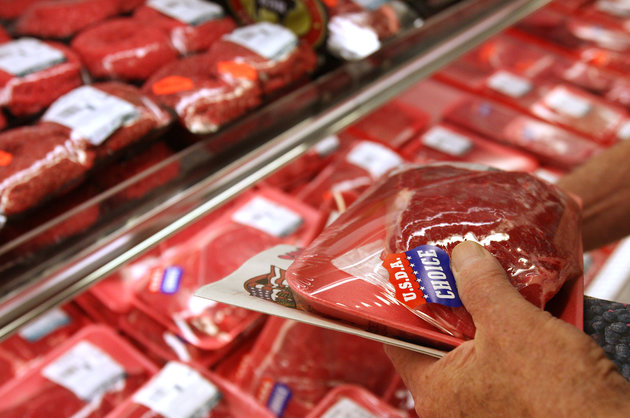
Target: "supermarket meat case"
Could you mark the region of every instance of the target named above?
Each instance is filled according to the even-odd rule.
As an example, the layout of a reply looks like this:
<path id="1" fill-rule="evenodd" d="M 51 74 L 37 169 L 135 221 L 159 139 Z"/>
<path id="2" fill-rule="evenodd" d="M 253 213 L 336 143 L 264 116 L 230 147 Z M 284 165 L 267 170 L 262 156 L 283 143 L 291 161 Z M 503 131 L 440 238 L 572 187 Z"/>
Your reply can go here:
<path id="1" fill-rule="evenodd" d="M 238 33 L 250 27 L 212 7 L 203 9 L 210 23 L 191 24 L 159 11 L 160 2 L 78 2 L 82 11 L 58 27 L 42 24 L 68 11 L 45 0 L 0 4 L 0 15 L 8 22 L 6 38 L 28 36 L 27 42 L 10 48 L 28 52 L 34 48 L 47 62 L 35 64 L 37 77 L 5 76 L 14 93 L 3 103 L 7 126 L 0 134 L 0 170 L 24 159 L 20 170 L 54 152 L 47 177 L 34 175 L 28 185 L 2 189 L 1 301 L 0 390 L 11 403 L 0 408 L 0 416 L 14 416 L 61 405 L 65 414 L 88 413 L 92 416 L 191 416 L 322 416 L 356 410 L 376 416 L 413 416 L 413 401 L 384 354 L 379 343 L 218 303 L 202 303 L 191 292 L 228 274 L 258 252 L 278 244 L 307 245 L 381 175 L 404 162 L 468 162 L 535 174 L 552 181 L 614 143 L 629 138 L 627 83 L 621 60 L 592 59 L 591 48 L 618 57 L 608 44 L 563 21 L 605 25 L 619 37 L 625 37 L 620 16 L 606 16 L 597 2 L 554 2 L 497 36 L 486 38 L 547 2 L 427 2 L 398 34 L 374 31 L 383 48 L 365 58 L 352 51 L 296 42 L 278 27 Z M 627 326 L 629 311 L 625 304 L 588 298 L 584 307 L 585 328 L 615 361 L 623 375 L 630 378 Z M 584 280 L 588 292 L 612 268 L 607 263 L 628 245 L 622 243 L 586 254 Z M 270 34 L 282 51 L 283 59 L 254 52 L 239 39 Z M 564 35 L 543 40 L 537 37 L 536 26 L 541 21 Z M 139 63 L 125 62 L 125 49 L 151 49 Z M 141 24 L 160 29 L 137 39 L 132 28 Z M 340 8 L 328 11 L 330 18 L 344 16 L 343 1 Z M 562 23 L 539 14 L 564 15 Z M 260 282 L 255 291 L 272 291 Z M 96 117 L 103 113 L 114 115 L 104 121 Z M 18 10 L 33 2 L 32 11 Z M 202 44 L 211 36 L 214 46 Z"/>

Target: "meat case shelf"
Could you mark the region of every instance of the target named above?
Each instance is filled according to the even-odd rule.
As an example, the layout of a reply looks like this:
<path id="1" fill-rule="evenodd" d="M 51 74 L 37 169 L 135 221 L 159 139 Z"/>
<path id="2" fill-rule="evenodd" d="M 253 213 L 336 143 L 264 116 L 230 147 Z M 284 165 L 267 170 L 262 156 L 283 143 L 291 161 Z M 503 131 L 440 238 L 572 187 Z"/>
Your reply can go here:
<path id="1" fill-rule="evenodd" d="M 547 3 L 546 0 L 469 0 L 460 2 L 399 35 L 385 45 L 380 51 L 364 60 L 342 64 L 264 106 L 214 135 L 199 138 L 170 158 L 11 242 L 0 244 L 0 261 L 5 265 L 0 286 L 0 337 L 4 338 L 35 317 L 76 295 L 121 266 L 192 223 L 299 156 L 318 140 L 341 129 L 387 101 L 469 49 Z M 86 232 L 56 247 L 47 249 L 25 263 L 12 263 L 11 255 L 15 248 L 35 240 L 49 228 L 63 221 L 72 220 L 93 205 L 102 204 L 121 191 L 150 176 L 156 176 L 174 164 L 179 165 L 181 171 L 178 178 L 155 193 L 128 205 L 116 205 Z M 167 134 L 186 136 L 175 129 Z"/>

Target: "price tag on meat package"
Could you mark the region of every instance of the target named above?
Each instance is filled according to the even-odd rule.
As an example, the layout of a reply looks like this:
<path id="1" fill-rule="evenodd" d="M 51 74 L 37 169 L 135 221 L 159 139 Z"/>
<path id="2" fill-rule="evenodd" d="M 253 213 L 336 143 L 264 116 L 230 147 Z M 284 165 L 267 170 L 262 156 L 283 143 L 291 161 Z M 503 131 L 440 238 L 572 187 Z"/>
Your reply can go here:
<path id="1" fill-rule="evenodd" d="M 90 86 L 84 86 L 74 90 L 55 101 L 41 120 L 55 122 L 66 126 L 82 138 L 86 139 L 95 146 L 102 144 L 112 133 L 125 124 L 139 117 L 139 110 L 131 104 L 121 99 Z"/>
<path id="2" fill-rule="evenodd" d="M 255 197 L 235 212 L 231 217 L 235 222 L 255 228 L 277 237 L 283 237 L 289 235 L 299 228 L 303 221 L 300 215 L 288 209 L 262 197 Z"/>
<path id="3" fill-rule="evenodd" d="M 166 418 L 192 417 L 205 416 L 220 400 L 221 394 L 215 385 L 208 381 L 197 371 L 183 364 L 175 362 L 170 362 L 147 384 L 133 396 L 133 402 L 143 405 Z"/>
<path id="4" fill-rule="evenodd" d="M 592 107 L 591 103 L 587 100 L 575 94 L 563 87 L 556 87 L 548 94 L 546 96 L 544 100 L 546 105 L 557 112 L 576 118 L 581 118 L 587 115 L 590 111 Z"/>
<path id="5" fill-rule="evenodd" d="M 110 356 L 91 344 L 83 341 L 43 369 L 43 376 L 73 392 L 77 397 L 87 402 L 99 397 L 125 379 L 125 371 L 122 366 L 113 360 Z"/>
<path id="6" fill-rule="evenodd" d="M 66 58 L 60 50 L 53 48 L 42 42 L 36 39 L 30 38 L 24 38 L 17 40 L 0 45 L 0 70 L 16 76 L 24 76 L 42 70 L 46 69 L 54 65 L 64 62 Z"/>
<path id="7" fill-rule="evenodd" d="M 380 144 L 368 141 L 362 141 L 349 152 L 346 158 L 348 162 L 362 168 L 370 173 L 371 176 L 375 179 L 381 176 L 391 169 L 400 165 L 404 162 L 400 156 L 390 149 Z"/>
<path id="8" fill-rule="evenodd" d="M 532 90 L 532 83 L 525 79 L 505 71 L 496 71 L 487 81 L 487 85 L 491 88 L 499 92 L 512 97 L 517 98 L 524 96 Z"/>
<path id="9" fill-rule="evenodd" d="M 411 250 L 401 253 L 388 255 L 383 262 L 383 266 L 388 271 L 390 283 L 394 286 L 397 299 L 411 309 L 426 303 L 437 303 L 445 306 L 454 307 L 463 306 L 458 294 L 453 273 L 450 268 L 450 259 L 447 253 L 438 247 L 427 245 L 423 245 Z"/>
<path id="10" fill-rule="evenodd" d="M 347 398 L 343 398 L 338 401 L 323 414 L 322 413 L 321 418 L 377 418 L 377 416 L 371 413 L 359 405 L 355 402 Z"/>
<path id="11" fill-rule="evenodd" d="M 166 15 L 184 23 L 191 25 L 198 25 L 205 22 L 223 17 L 224 13 L 222 7 L 217 4 L 211 2 L 199 0 L 149 0 L 147 3 L 148 6 Z"/>
<path id="12" fill-rule="evenodd" d="M 254 52 L 263 57 L 271 60 L 278 59 L 295 48 L 298 42 L 297 36 L 289 30 L 281 26 L 265 22 L 255 24 L 246 26 L 235 30 L 222 38 L 242 46 Z"/>
<path id="13" fill-rule="evenodd" d="M 447 128 L 441 126 L 437 126 L 426 132 L 422 137 L 422 143 L 426 146 L 449 155 L 458 157 L 467 154 L 471 149 L 473 145 L 470 139 Z"/>

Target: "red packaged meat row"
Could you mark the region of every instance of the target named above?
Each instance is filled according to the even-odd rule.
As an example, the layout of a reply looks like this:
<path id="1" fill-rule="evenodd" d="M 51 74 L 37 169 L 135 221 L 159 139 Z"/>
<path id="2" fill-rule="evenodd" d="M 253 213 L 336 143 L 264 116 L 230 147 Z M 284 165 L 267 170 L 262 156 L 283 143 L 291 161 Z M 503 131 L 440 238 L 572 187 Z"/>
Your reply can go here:
<path id="1" fill-rule="evenodd" d="M 286 86 L 303 77 L 316 67 L 316 57 L 311 47 L 304 43 L 299 43 L 295 35 L 283 27 L 267 23 L 260 23 L 237 29 L 215 42 L 208 52 L 196 56 L 188 57 L 167 66 L 153 75 L 144 86 L 145 91 L 178 115 L 182 124 L 192 133 L 207 133 L 215 131 L 222 125 L 236 118 L 259 104 L 263 94 L 267 94 Z"/>
<path id="2" fill-rule="evenodd" d="M 271 317 L 268 321 L 251 352 L 245 359 L 244 372 L 237 384 L 269 409 L 274 415 L 288 418 L 305 416 L 309 412 L 322 400 L 332 388 L 345 384 L 359 384 L 378 396 L 384 394 L 394 379 L 395 372 L 380 343 L 358 337 L 275 317 Z"/>
<path id="3" fill-rule="evenodd" d="M 50 42 L 44 42 L 31 38 L 22 38 L 14 41 L 3 43 L 0 48 L 0 105 L 6 107 L 14 116 L 24 116 L 36 114 L 45 108 L 62 95 L 82 84 L 81 71 L 81 62 L 74 52 L 62 44 Z"/>
<path id="4" fill-rule="evenodd" d="M 0 395 L 4 397 L 0 410 L 0 417 L 33 416 L 73 416 L 77 414 L 88 416 L 103 416 L 122 403 L 158 371 L 157 367 L 108 328 L 103 326 L 88 326 L 54 350 L 22 376 L 0 387 Z"/>
<path id="5" fill-rule="evenodd" d="M 77 88 L 58 99 L 36 125 L 12 129 L 0 134 L 0 148 L 3 157 L 0 166 L 1 191 L 0 212 L 6 215 L 13 215 L 35 206 L 51 195 L 76 182 L 92 167 L 95 161 L 122 149 L 170 123 L 170 116 L 132 86 L 111 82 Z"/>
<path id="6" fill-rule="evenodd" d="M 350 385 L 338 386 L 329 392 L 307 416 L 307 418 L 326 418 L 350 416 L 364 417 L 399 418 L 408 418 L 408 413 L 393 408 L 371 393 L 360 386 Z"/>
<path id="7" fill-rule="evenodd" d="M 511 283 L 532 303 L 542 308 L 558 292 L 566 281 L 571 286 L 581 286 L 581 242 L 579 238 L 579 212 L 577 203 L 553 186 L 525 173 L 493 171 L 478 171 L 445 164 L 434 166 L 409 166 L 396 170 L 376 184 L 334 222 L 299 256 L 286 273 L 286 279 L 300 307 L 369 327 L 376 322 L 386 334 L 410 333 L 420 337 L 436 338 L 426 327 L 422 329 L 399 311 L 403 306 L 454 337 L 474 337 L 474 324 L 458 298 L 447 255 L 457 243 L 466 240 L 477 241 L 495 255 L 506 270 Z M 578 327 L 581 323 L 580 311 L 574 309 L 567 318 Z M 439 264 L 439 273 L 419 267 L 426 263 Z M 452 343 L 447 337 L 435 340 Z M 411 271 L 409 263 L 417 266 Z"/>

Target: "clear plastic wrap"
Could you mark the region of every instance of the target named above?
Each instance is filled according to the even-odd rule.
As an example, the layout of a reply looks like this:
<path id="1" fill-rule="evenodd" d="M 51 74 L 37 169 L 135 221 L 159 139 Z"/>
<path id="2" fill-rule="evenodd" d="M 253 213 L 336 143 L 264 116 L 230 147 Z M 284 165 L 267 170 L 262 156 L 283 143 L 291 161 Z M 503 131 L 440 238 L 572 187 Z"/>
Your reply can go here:
<path id="1" fill-rule="evenodd" d="M 144 5 L 138 8 L 134 14 L 134 20 L 141 22 L 148 26 L 160 29 L 168 33 L 172 43 L 182 55 L 208 50 L 215 41 L 235 29 L 236 25 L 232 18 L 226 15 L 222 7 L 216 3 L 199 0 L 179 0 L 174 2 L 169 0 L 150 0 Z"/>
<path id="2" fill-rule="evenodd" d="M 408 325 L 400 322 L 394 305 L 402 305 L 418 316 L 455 337 L 473 337 L 475 330 L 471 317 L 458 299 L 447 255 L 460 241 L 471 240 L 480 243 L 497 258 L 506 271 L 510 281 L 528 301 L 541 308 L 558 292 L 565 282 L 578 280 L 582 272 L 579 205 L 556 187 L 525 173 L 467 169 L 449 164 L 418 166 L 411 165 L 395 170 L 376 184 L 335 221 L 299 256 L 286 273 L 286 279 L 300 307 L 364 325 L 377 323 L 386 329 L 405 329 Z M 420 270 L 420 279 L 404 274 L 408 267 L 403 264 L 407 256 L 420 259 L 415 264 L 427 266 Z M 387 269 L 393 270 L 389 279 Z"/>
<path id="3" fill-rule="evenodd" d="M 72 42 L 72 48 L 81 56 L 82 60 L 92 77 L 96 79 L 118 79 L 128 81 L 144 81 L 157 71 L 169 63 L 178 59 L 179 54 L 172 44 L 167 34 L 159 28 L 131 18 L 118 18 L 99 23 L 85 30 L 75 37 Z"/>
<path id="4" fill-rule="evenodd" d="M 45 108 L 62 95 L 82 84 L 81 68 L 82 64 L 75 52 L 62 44 L 51 42 L 44 42 L 31 38 L 22 38 L 17 40 L 0 44 L 0 92 L 0 105 L 5 106 L 14 116 L 24 116 L 36 114 Z"/>
<path id="5" fill-rule="evenodd" d="M 378 396 L 384 394 L 396 374 L 382 348 L 382 344 L 355 336 L 283 319 L 273 316 L 268 321 L 244 364 L 244 372 L 237 384 L 247 392 L 251 394 L 277 416 L 288 418 L 303 417 L 321 401 L 332 388 L 343 384 L 359 384 Z"/>

